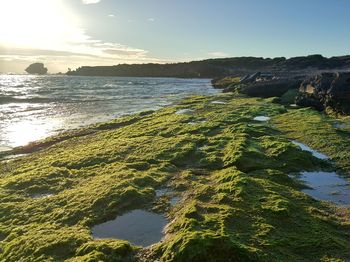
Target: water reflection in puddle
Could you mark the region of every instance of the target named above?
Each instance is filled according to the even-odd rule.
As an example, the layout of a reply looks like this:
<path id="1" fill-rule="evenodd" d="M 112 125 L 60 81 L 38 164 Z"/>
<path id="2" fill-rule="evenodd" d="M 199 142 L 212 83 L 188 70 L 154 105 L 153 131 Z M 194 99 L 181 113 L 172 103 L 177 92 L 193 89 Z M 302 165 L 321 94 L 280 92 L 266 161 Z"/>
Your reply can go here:
<path id="1" fill-rule="evenodd" d="M 257 116 L 253 118 L 253 120 L 263 122 L 270 120 L 270 117 L 264 116 Z"/>
<path id="2" fill-rule="evenodd" d="M 333 172 L 302 172 L 299 178 L 301 180 L 308 186 L 312 189 L 307 189 L 301 190 L 305 193 L 317 199 L 322 200 L 329 201 L 339 205 L 350 205 L 350 186 L 346 179 L 340 177 L 337 173 Z"/>
<path id="3" fill-rule="evenodd" d="M 162 239 L 164 235 L 163 231 L 168 222 L 164 216 L 154 213 L 143 210 L 135 210 L 117 217 L 116 219 L 97 225 L 92 228 L 92 234 L 95 239 L 115 238 L 118 239 L 126 240 L 135 245 L 142 246 L 148 246 L 158 242 Z"/>
<path id="4" fill-rule="evenodd" d="M 297 141 L 290 141 L 294 144 L 298 146 L 304 151 L 306 151 L 312 153 L 313 156 L 319 159 L 325 160 L 329 159 L 329 157 L 321 153 L 316 151 L 317 150 L 314 150 L 308 146 L 304 144 Z"/>

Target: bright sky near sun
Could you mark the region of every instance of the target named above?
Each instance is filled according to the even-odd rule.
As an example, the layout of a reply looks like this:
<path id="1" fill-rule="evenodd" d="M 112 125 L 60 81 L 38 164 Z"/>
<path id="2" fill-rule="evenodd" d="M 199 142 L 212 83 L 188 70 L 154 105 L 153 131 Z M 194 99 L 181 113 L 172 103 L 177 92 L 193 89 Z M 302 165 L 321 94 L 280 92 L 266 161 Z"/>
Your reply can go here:
<path id="1" fill-rule="evenodd" d="M 25 67 L 32 62 L 44 62 L 51 72 L 66 71 L 68 67 L 73 68 L 84 65 L 110 65 L 122 63 L 171 62 L 195 60 L 207 58 L 241 56 L 286 57 L 319 53 L 328 56 L 350 54 L 350 32 L 348 28 L 350 21 L 350 1 L 346 0 L 225 0 L 54 0 L 0 0 L 0 72 L 23 72 Z"/>

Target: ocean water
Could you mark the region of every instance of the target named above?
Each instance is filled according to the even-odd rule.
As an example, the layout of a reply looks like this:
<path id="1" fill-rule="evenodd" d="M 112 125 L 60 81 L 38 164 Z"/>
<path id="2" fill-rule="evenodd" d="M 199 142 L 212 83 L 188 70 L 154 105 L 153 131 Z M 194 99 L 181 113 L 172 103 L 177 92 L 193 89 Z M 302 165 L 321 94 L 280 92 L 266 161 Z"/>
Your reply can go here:
<path id="1" fill-rule="evenodd" d="M 45 76 L 22 75 L 0 75 L 0 152 L 14 147 L 24 145 L 36 140 L 44 138 L 62 131 L 87 125 L 107 121 L 122 116 L 146 110 L 157 109 L 171 104 L 180 99 L 193 94 L 210 95 L 218 92 L 210 86 L 210 79 L 145 78 L 99 77 Z"/>

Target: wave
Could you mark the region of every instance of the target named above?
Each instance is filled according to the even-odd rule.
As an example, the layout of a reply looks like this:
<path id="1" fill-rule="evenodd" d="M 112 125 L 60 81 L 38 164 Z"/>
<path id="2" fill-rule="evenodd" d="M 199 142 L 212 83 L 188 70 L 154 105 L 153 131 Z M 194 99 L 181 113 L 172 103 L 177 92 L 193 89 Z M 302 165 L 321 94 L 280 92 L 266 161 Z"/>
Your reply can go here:
<path id="1" fill-rule="evenodd" d="M 57 99 L 45 98 L 37 98 L 39 97 L 33 98 L 19 98 L 11 97 L 5 96 L 7 97 L 0 97 L 0 104 L 18 103 L 46 103 L 57 102 Z"/>
<path id="2" fill-rule="evenodd" d="M 109 97 L 103 98 L 92 98 L 88 99 L 84 98 L 81 99 L 77 98 L 76 99 L 70 98 L 42 98 L 38 97 L 34 98 L 27 98 L 5 97 L 1 97 L 0 95 L 0 105 L 15 103 L 29 103 L 34 104 L 55 103 L 68 103 L 66 104 L 75 103 L 86 103 L 115 101 L 125 100 L 132 99 L 140 99 L 138 98 L 147 99 L 152 98 L 152 96 L 123 96 L 108 98 Z"/>

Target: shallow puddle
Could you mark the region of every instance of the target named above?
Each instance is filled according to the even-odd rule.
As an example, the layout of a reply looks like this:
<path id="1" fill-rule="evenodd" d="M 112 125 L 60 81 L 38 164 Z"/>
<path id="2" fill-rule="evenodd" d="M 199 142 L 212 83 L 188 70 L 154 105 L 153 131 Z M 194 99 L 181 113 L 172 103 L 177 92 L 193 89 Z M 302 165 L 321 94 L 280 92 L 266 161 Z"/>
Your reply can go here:
<path id="1" fill-rule="evenodd" d="M 343 123 L 334 123 L 333 126 L 334 128 L 339 129 L 347 129 L 348 125 L 347 127 L 347 124 Z"/>
<path id="2" fill-rule="evenodd" d="M 157 197 L 167 197 L 169 198 L 169 202 L 171 206 L 173 206 L 177 204 L 180 200 L 181 199 L 175 192 L 168 188 L 162 188 L 164 189 L 159 189 L 155 191 Z"/>
<path id="3" fill-rule="evenodd" d="M 219 104 L 223 105 L 227 103 L 226 102 L 220 101 L 213 101 L 210 103 L 215 104 Z"/>
<path id="4" fill-rule="evenodd" d="M 170 198 L 169 202 L 171 206 L 173 206 L 177 204 L 180 200 L 181 198 L 179 196 L 175 196 L 171 198 Z"/>
<path id="5" fill-rule="evenodd" d="M 53 196 L 53 194 L 47 193 L 37 193 L 39 194 L 35 194 L 31 195 L 31 198 L 36 199 L 40 199 L 47 198 Z"/>
<path id="6" fill-rule="evenodd" d="M 187 123 L 190 125 L 194 125 L 203 124 L 207 122 L 206 120 L 202 120 L 198 121 L 191 121 Z"/>
<path id="7" fill-rule="evenodd" d="M 156 196 L 156 197 L 160 197 L 165 196 L 173 192 L 167 188 L 161 188 L 163 189 L 159 189 L 155 190 Z"/>
<path id="8" fill-rule="evenodd" d="M 321 200 L 329 201 L 336 204 L 341 205 L 350 205 L 350 186 L 346 179 L 340 177 L 337 173 L 333 172 L 303 172 L 297 177 L 312 189 L 303 189 L 302 192 L 306 193 L 315 198 Z"/>
<path id="9" fill-rule="evenodd" d="M 193 110 L 189 109 L 181 109 L 177 111 L 176 110 L 175 114 L 190 114 L 194 111 Z"/>
<path id="10" fill-rule="evenodd" d="M 263 122 L 270 120 L 270 117 L 264 116 L 257 116 L 253 118 L 253 120 Z"/>
<path id="11" fill-rule="evenodd" d="M 135 245 L 142 246 L 148 246 L 158 242 L 162 239 L 164 235 L 163 231 L 168 222 L 164 216 L 154 213 L 138 209 L 140 210 L 134 210 L 130 212 L 120 216 L 113 220 L 97 225 L 92 228 L 92 234 L 95 239 L 115 238 L 118 239 L 126 240 Z"/>
<path id="12" fill-rule="evenodd" d="M 315 150 L 304 144 L 297 141 L 296 141 L 292 140 L 294 141 L 290 141 L 294 144 L 298 146 L 304 151 L 306 151 L 312 153 L 313 156 L 319 159 L 325 160 L 329 159 L 329 157 Z"/>

